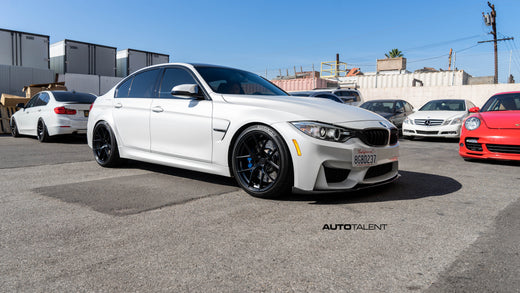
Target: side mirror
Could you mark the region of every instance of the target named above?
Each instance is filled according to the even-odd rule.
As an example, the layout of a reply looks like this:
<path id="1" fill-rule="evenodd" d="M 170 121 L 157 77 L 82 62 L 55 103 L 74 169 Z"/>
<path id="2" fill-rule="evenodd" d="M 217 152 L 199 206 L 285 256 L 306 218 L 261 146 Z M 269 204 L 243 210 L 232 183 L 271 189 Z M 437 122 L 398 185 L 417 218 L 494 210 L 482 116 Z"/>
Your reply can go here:
<path id="1" fill-rule="evenodd" d="M 15 107 L 20 108 L 25 108 L 25 104 L 23 103 L 19 103 L 15 105 L 17 106 Z"/>
<path id="2" fill-rule="evenodd" d="M 182 84 L 176 86 L 172 88 L 171 93 L 171 95 L 176 96 L 186 96 L 190 98 L 194 97 L 199 98 L 203 96 L 200 91 L 199 86 L 195 84 Z"/>
<path id="3" fill-rule="evenodd" d="M 479 107 L 473 107 L 469 109 L 469 112 L 474 113 L 478 113 L 480 111 Z"/>

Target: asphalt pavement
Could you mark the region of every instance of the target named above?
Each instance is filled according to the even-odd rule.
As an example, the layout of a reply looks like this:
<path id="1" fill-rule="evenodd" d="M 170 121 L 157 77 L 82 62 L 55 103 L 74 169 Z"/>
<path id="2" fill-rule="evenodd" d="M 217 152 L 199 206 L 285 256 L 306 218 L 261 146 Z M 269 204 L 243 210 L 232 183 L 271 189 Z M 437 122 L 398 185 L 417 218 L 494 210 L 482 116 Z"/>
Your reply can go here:
<path id="1" fill-rule="evenodd" d="M 256 199 L 238 188 L 234 179 L 132 161 L 118 168 L 102 168 L 95 163 L 83 137 L 65 137 L 44 145 L 33 138 L 0 136 L 0 291 L 43 292 L 252 292 L 519 292 L 520 258 L 520 164 L 507 162 L 467 162 L 458 157 L 457 142 L 441 140 L 400 140 L 400 179 L 390 185 L 354 192 L 331 194 L 288 194 L 276 200 Z"/>

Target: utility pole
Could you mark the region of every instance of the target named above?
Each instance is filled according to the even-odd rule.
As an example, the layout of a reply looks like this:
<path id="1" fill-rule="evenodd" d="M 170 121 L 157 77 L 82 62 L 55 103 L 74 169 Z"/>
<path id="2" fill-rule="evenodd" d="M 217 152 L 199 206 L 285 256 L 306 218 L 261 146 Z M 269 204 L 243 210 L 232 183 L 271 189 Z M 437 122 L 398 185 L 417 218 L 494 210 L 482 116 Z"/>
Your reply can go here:
<path id="1" fill-rule="evenodd" d="M 497 84 L 498 82 L 498 64 L 497 45 L 497 41 L 496 20 L 496 13 L 495 6 L 489 2 L 487 2 L 488 6 L 492 9 L 491 13 L 486 15 L 487 14 L 482 13 L 484 18 L 484 20 L 487 26 L 491 26 L 493 31 L 489 32 L 493 35 L 494 49 L 494 62 L 495 68 L 494 79 L 494 83 Z"/>

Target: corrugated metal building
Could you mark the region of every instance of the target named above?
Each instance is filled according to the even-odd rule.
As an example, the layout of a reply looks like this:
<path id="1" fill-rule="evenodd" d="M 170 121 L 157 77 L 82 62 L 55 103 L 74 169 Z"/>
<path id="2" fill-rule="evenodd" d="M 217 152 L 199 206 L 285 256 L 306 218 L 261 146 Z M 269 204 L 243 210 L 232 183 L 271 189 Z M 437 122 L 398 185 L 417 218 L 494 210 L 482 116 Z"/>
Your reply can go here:
<path id="1" fill-rule="evenodd" d="M 0 64 L 7 65 L 45 69 L 49 69 L 49 36 L 31 33 L 2 29 L 0 29 Z"/>
<path id="2" fill-rule="evenodd" d="M 149 52 L 131 49 L 127 49 L 118 51 L 116 56 L 117 60 L 117 72 L 116 76 L 121 77 L 125 77 L 134 72 L 142 68 L 153 65 L 165 63 L 169 63 L 169 55 L 151 52 Z"/>
<path id="3" fill-rule="evenodd" d="M 87 74 L 116 77 L 116 48 L 107 46 L 69 40 L 66 39 L 50 45 L 50 68 L 54 70 L 56 73 L 63 74 L 68 73 Z"/>

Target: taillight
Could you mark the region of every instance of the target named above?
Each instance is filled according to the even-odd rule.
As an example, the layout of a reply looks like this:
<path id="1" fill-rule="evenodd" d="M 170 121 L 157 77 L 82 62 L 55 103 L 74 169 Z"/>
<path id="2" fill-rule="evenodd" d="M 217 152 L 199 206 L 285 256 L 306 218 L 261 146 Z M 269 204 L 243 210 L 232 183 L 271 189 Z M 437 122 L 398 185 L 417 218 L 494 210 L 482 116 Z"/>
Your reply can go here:
<path id="1" fill-rule="evenodd" d="M 90 112 L 94 104 L 93 102 L 90 106 L 89 111 Z"/>
<path id="2" fill-rule="evenodd" d="M 56 114 L 75 115 L 76 114 L 76 110 L 72 109 L 70 109 L 63 107 L 57 107 L 53 109 Z"/>

